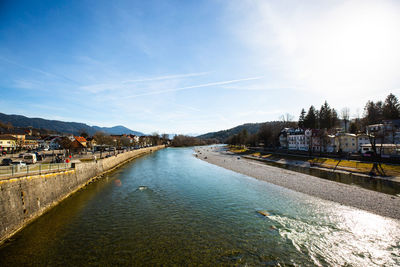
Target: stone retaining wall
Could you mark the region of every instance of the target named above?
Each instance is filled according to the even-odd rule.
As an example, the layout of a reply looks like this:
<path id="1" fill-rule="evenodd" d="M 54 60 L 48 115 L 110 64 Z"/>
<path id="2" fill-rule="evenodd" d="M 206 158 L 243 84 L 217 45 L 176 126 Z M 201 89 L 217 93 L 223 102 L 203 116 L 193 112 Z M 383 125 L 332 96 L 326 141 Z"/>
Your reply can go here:
<path id="1" fill-rule="evenodd" d="M 76 164 L 75 168 L 54 173 L 21 177 L 0 181 L 0 244 L 35 219 L 67 197 L 86 185 L 97 176 L 103 173 L 111 170 L 130 160 L 163 148 L 165 146 L 157 146 L 130 151 L 100 160 Z"/>

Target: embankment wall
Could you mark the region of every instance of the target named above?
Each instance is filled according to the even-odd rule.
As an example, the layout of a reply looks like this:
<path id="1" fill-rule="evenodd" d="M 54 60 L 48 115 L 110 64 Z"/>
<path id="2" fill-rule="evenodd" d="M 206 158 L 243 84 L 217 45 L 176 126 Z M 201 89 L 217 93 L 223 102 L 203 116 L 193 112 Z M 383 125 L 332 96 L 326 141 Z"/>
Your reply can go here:
<path id="1" fill-rule="evenodd" d="M 93 179 L 103 173 L 111 170 L 130 160 L 163 148 L 165 146 L 157 146 L 130 151 L 100 160 L 82 163 L 77 163 L 73 169 L 52 173 L 14 178 L 0 181 L 0 244 L 17 232 L 29 223 L 57 204 L 61 201 L 89 183 Z"/>

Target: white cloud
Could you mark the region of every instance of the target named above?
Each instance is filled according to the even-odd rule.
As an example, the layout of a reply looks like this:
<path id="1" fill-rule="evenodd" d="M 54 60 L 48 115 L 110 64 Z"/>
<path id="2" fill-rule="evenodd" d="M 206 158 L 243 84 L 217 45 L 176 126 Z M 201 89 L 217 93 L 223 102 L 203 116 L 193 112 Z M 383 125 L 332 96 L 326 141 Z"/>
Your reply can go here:
<path id="1" fill-rule="evenodd" d="M 187 90 L 191 89 L 207 87 L 223 85 L 227 84 L 231 84 L 245 81 L 256 80 L 263 78 L 261 77 L 249 77 L 251 78 L 247 78 L 231 80 L 215 82 L 208 83 L 195 85 L 182 87 L 177 88 L 165 89 L 154 91 L 147 92 L 139 94 L 129 95 L 131 96 L 126 96 L 126 98 L 133 98 L 142 96 L 157 95 L 172 92 Z"/>
<path id="2" fill-rule="evenodd" d="M 108 83 L 103 83 L 86 85 L 81 87 L 81 89 L 92 93 L 101 93 L 105 91 L 112 91 L 121 90 L 132 89 L 135 84 L 144 83 L 148 83 L 161 81 L 172 80 L 181 80 L 187 78 L 202 76 L 209 74 L 209 72 L 201 72 L 197 73 L 190 73 L 184 74 L 166 75 L 162 76 L 145 78 L 135 79 L 126 79 L 121 81 L 119 80 L 114 82 Z M 143 85 L 140 86 L 143 87 Z"/>
<path id="3" fill-rule="evenodd" d="M 381 99 L 400 86 L 400 6 L 399 2 L 385 1 L 280 1 L 236 1 L 229 9 L 231 19 L 236 21 L 232 24 L 232 31 L 249 49 L 255 56 L 258 65 L 262 65 L 266 73 L 274 73 L 271 82 L 284 86 L 288 84 L 303 91 L 321 95 L 321 99 L 326 99 L 334 105 L 357 107 L 363 107 L 367 99 Z M 264 86 L 269 87 L 268 83 Z"/>

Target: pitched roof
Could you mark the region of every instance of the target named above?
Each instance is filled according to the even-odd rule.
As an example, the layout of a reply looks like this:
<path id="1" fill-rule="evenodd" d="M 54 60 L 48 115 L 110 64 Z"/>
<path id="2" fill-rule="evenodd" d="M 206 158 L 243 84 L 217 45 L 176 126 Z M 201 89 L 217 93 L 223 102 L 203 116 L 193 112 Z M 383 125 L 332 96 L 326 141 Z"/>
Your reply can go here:
<path id="1" fill-rule="evenodd" d="M 16 138 L 10 135 L 0 135 L 0 140 L 18 140 Z"/>
<path id="2" fill-rule="evenodd" d="M 87 142 L 87 141 L 84 137 L 78 136 L 74 136 L 75 140 L 76 140 L 81 143 L 83 142 Z"/>
<path id="3" fill-rule="evenodd" d="M 86 147 L 82 145 L 79 141 L 75 140 L 76 141 L 71 142 L 68 147 L 68 148 L 73 149 L 84 148 Z"/>

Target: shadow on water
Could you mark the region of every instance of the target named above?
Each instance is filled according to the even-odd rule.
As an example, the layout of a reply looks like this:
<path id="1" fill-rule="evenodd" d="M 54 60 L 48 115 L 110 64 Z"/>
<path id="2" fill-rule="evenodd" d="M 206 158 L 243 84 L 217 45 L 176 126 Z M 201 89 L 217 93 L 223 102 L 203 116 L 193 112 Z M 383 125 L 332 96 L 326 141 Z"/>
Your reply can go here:
<path id="1" fill-rule="evenodd" d="M 285 164 L 273 163 L 275 162 L 261 161 L 268 165 L 302 173 L 325 179 L 346 184 L 359 186 L 365 189 L 381 192 L 386 194 L 395 195 L 400 195 L 400 184 L 389 180 L 357 175 L 350 173 L 334 172 L 317 169 Z"/>

